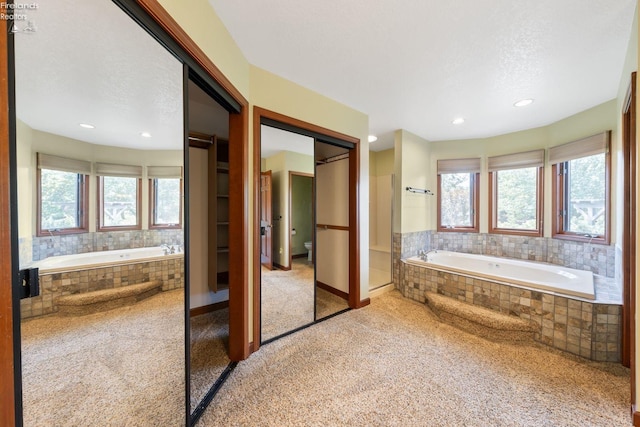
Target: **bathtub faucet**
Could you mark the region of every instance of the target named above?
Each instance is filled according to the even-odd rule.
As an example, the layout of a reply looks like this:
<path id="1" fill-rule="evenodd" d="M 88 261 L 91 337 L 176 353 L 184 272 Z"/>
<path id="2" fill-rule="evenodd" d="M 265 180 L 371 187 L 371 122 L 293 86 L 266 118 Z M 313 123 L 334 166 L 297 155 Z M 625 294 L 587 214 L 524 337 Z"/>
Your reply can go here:
<path id="1" fill-rule="evenodd" d="M 159 247 L 163 250 L 164 254 L 164 255 L 173 254 L 175 253 L 175 248 L 166 244 L 163 244 Z"/>

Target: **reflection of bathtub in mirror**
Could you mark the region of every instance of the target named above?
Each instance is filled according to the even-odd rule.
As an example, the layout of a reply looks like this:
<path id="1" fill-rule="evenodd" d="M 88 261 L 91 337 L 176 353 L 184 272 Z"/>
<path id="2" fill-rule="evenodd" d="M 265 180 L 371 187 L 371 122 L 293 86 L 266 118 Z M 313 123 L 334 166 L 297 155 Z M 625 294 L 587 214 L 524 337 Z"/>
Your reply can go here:
<path id="1" fill-rule="evenodd" d="M 183 252 L 165 255 L 162 247 L 141 248 L 94 252 L 72 255 L 54 256 L 32 263 L 27 267 L 39 269 L 40 296 L 21 300 L 21 315 L 23 319 L 57 312 L 56 299 L 62 296 L 127 286 L 152 281 L 161 281 L 163 291 L 184 287 L 183 270 Z"/>

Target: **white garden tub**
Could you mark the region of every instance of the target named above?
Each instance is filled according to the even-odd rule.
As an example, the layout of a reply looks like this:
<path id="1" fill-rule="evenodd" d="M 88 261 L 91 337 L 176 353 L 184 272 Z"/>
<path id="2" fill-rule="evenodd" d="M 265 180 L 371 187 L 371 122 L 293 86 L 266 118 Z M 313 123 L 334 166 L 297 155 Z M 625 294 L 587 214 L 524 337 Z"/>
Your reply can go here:
<path id="1" fill-rule="evenodd" d="M 182 257 L 183 253 L 181 252 L 165 255 L 163 247 L 148 247 L 141 248 L 105 251 L 91 252 L 79 254 L 50 257 L 40 261 L 33 262 L 29 267 L 32 268 L 39 268 L 39 274 L 45 274 L 72 271 L 85 270 L 116 265 L 123 265 L 147 261 L 154 261 L 173 258 Z"/>
<path id="2" fill-rule="evenodd" d="M 553 292 L 559 294 L 579 297 L 595 301 L 595 295 L 593 275 L 591 271 L 578 270 L 555 265 L 505 258 L 437 250 L 427 252 L 425 261 L 417 256 L 405 260 L 407 263 L 441 271 L 451 272 L 471 277 L 485 279 L 506 284 L 520 285 L 527 288 Z"/>

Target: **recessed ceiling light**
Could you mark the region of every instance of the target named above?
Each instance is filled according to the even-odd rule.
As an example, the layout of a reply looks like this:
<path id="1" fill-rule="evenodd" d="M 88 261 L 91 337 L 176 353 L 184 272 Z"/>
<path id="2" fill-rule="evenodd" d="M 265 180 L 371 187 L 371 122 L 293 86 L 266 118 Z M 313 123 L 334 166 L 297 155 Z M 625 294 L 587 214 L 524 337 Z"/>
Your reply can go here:
<path id="1" fill-rule="evenodd" d="M 145 138 L 151 138 L 152 135 L 148 132 L 142 132 L 140 135 Z"/>
<path id="2" fill-rule="evenodd" d="M 514 103 L 514 106 L 517 107 L 521 107 L 526 106 L 532 104 L 534 100 L 532 99 L 524 99 Z"/>
<path id="3" fill-rule="evenodd" d="M 83 128 L 90 129 L 94 129 L 95 127 L 95 126 L 90 124 L 84 123 L 80 123 L 79 126 Z"/>
<path id="4" fill-rule="evenodd" d="M 465 122 L 465 119 L 460 117 L 459 118 L 455 118 L 452 122 L 452 124 L 457 125 L 461 124 Z"/>
<path id="5" fill-rule="evenodd" d="M 371 143 L 377 141 L 377 136 L 373 135 L 369 135 L 368 138 L 368 142 Z"/>

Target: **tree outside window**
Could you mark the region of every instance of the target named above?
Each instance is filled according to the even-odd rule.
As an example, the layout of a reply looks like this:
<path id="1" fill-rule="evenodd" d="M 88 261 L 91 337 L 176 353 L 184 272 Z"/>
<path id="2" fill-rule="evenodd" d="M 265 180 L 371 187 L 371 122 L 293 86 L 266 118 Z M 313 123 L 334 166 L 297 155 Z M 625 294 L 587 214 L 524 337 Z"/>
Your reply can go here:
<path id="1" fill-rule="evenodd" d="M 101 215 L 100 228 L 115 227 L 138 228 L 140 224 L 139 221 L 139 208 L 138 204 L 139 184 L 139 179 L 134 177 L 100 176 L 101 183 Z"/>
<path id="2" fill-rule="evenodd" d="M 152 196 L 151 201 L 152 206 L 151 208 L 153 213 L 151 225 L 155 227 L 169 227 L 180 226 L 181 222 L 181 179 L 177 178 L 156 178 L 151 181 L 151 192 Z"/>
<path id="3" fill-rule="evenodd" d="M 606 228 L 606 178 L 605 153 L 568 161 L 564 164 L 566 176 L 565 188 L 566 199 L 564 225 L 566 231 L 601 236 L 605 234 Z"/>
<path id="4" fill-rule="evenodd" d="M 66 229 L 80 229 L 84 227 L 83 215 L 84 175 L 76 173 L 54 170 L 40 169 L 40 229 L 43 231 L 62 231 Z"/>
<path id="5" fill-rule="evenodd" d="M 450 174 L 440 174 L 441 182 L 440 186 L 441 198 L 441 203 L 440 218 L 441 226 L 445 228 L 451 228 L 459 226 L 466 227 L 473 227 L 473 197 L 472 188 L 473 174 L 467 173 L 452 173 Z"/>

